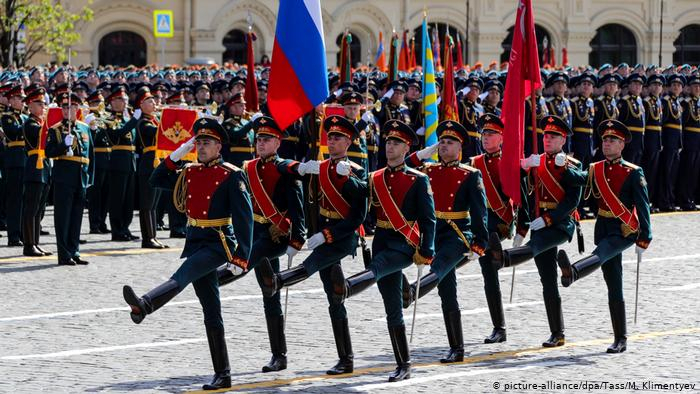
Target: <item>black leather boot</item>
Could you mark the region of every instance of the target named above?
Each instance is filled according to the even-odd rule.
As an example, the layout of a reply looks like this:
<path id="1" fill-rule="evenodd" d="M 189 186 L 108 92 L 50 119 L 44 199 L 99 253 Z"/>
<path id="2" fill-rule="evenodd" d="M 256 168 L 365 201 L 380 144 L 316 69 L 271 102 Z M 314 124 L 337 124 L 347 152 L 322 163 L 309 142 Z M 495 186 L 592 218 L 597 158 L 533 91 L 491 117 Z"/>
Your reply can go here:
<path id="1" fill-rule="evenodd" d="M 337 375 L 349 373 L 352 373 L 354 369 L 354 358 L 347 319 L 331 320 L 339 360 L 337 364 L 326 372 L 329 375 Z"/>
<path id="2" fill-rule="evenodd" d="M 575 281 L 588 275 L 600 267 L 602 263 L 597 255 L 590 255 L 576 262 L 572 265 L 569 260 L 568 256 L 564 250 L 559 250 L 557 256 L 558 265 L 561 271 L 561 283 L 563 287 L 568 287 Z"/>
<path id="3" fill-rule="evenodd" d="M 35 221 L 33 217 L 22 217 L 22 221 L 23 251 L 23 256 L 34 257 L 38 257 L 45 255 L 35 246 L 37 242 L 35 227 Z"/>
<path id="4" fill-rule="evenodd" d="M 614 302 L 610 302 L 609 305 L 614 334 L 614 343 L 607 348 L 607 353 L 621 353 L 626 351 L 627 332 L 626 331 L 626 318 L 625 305 L 624 301 L 618 301 Z"/>
<path id="5" fill-rule="evenodd" d="M 418 298 L 421 298 L 427 294 L 431 291 L 437 286 L 439 282 L 439 278 L 437 274 L 430 272 L 422 277 L 421 276 L 420 287 L 420 294 L 416 295 L 417 281 L 409 285 L 408 288 L 403 290 L 404 294 L 403 299 L 403 309 L 409 308 L 412 303 Z"/>
<path id="6" fill-rule="evenodd" d="M 338 303 L 343 303 L 348 298 L 363 291 L 375 283 L 376 283 L 376 277 L 372 271 L 366 270 L 345 279 L 341 266 L 338 264 L 334 264 L 331 269 L 331 279 L 333 286 L 333 299 Z"/>
<path id="7" fill-rule="evenodd" d="M 146 210 L 140 210 L 139 215 L 140 226 L 142 233 L 142 248 L 153 249 L 162 249 L 166 247 L 155 240 L 156 236 L 156 230 L 152 223 L 150 215 L 150 211 Z"/>
<path id="8" fill-rule="evenodd" d="M 231 386 L 230 367 L 225 339 L 224 328 L 207 328 L 207 337 L 209 345 L 212 362 L 215 373 L 211 383 L 203 385 L 203 390 L 216 390 L 224 388 L 230 388 Z"/>
<path id="9" fill-rule="evenodd" d="M 488 306 L 492 322 L 494 327 L 491 335 L 484 339 L 484 343 L 488 344 L 493 343 L 506 342 L 506 332 L 504 312 L 500 291 L 497 295 L 495 294 L 486 296 Z"/>
<path id="10" fill-rule="evenodd" d="M 177 295 L 180 291 L 178 283 L 172 279 L 169 280 L 148 292 L 142 297 L 138 297 L 130 286 L 126 285 L 123 288 L 123 296 L 125 300 L 131 307 L 131 318 L 133 322 L 137 324 L 141 323 L 147 314 L 150 314 L 157 310 Z"/>
<path id="11" fill-rule="evenodd" d="M 23 247 L 23 254 L 24 256 L 33 257 L 37 257 L 44 256 L 44 253 L 39 250 L 36 245 L 30 244 L 25 243 Z"/>
<path id="12" fill-rule="evenodd" d="M 231 283 L 245 276 L 249 271 L 243 273 L 239 275 L 234 275 L 232 271 L 228 269 L 225 265 L 217 269 L 217 273 L 218 281 L 220 287 Z"/>
<path id="13" fill-rule="evenodd" d="M 562 346 L 565 344 L 564 327 L 563 316 L 561 306 L 561 300 L 557 298 L 558 299 L 545 299 L 545 306 L 550 330 L 552 334 L 542 345 L 544 347 L 553 347 Z"/>
<path id="14" fill-rule="evenodd" d="M 281 315 L 277 316 L 266 316 L 267 327 L 270 344 L 272 355 L 270 362 L 266 365 L 262 367 L 262 372 L 280 371 L 287 368 L 287 362 L 286 351 L 287 353 L 286 339 L 284 329 L 284 316 Z"/>
<path id="15" fill-rule="evenodd" d="M 461 317 L 461 312 L 458 310 L 450 312 L 443 313 L 450 350 L 446 357 L 440 360 L 441 363 L 447 363 L 462 362 L 464 359 L 464 347 Z"/>
<path id="16" fill-rule="evenodd" d="M 533 253 L 531 248 L 527 245 L 503 250 L 501 244 L 500 239 L 496 233 L 491 233 L 489 236 L 489 247 L 491 251 L 491 260 L 494 267 L 498 270 L 505 267 L 514 267 L 528 261 L 533 258 Z"/>
<path id="17" fill-rule="evenodd" d="M 410 355 L 406 333 L 405 325 L 402 325 L 394 327 L 389 327 L 389 333 L 397 365 L 396 369 L 389 377 L 389 382 L 394 382 L 409 379 L 411 375 L 411 366 Z"/>
<path id="18" fill-rule="evenodd" d="M 308 278 L 309 275 L 303 264 L 298 265 L 289 269 L 276 273 L 274 271 L 268 259 L 264 257 L 258 266 L 261 270 L 262 284 L 261 288 L 262 292 L 265 297 L 270 297 L 277 293 L 281 288 L 290 286 L 300 282 Z"/>

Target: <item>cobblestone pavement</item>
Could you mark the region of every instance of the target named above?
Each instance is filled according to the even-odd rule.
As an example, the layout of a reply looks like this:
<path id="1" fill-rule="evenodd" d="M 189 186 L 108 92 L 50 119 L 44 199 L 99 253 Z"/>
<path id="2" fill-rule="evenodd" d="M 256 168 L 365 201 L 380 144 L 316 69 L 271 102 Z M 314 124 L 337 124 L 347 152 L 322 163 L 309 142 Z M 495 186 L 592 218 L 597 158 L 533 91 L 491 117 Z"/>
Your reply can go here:
<path id="1" fill-rule="evenodd" d="M 491 329 L 479 266 L 470 262 L 457 273 L 467 359 L 459 365 L 440 365 L 438 360 L 448 348 L 437 291 L 420 300 L 412 349 L 413 377 L 402 383 L 386 384 L 387 375 L 395 367 L 379 292 L 374 287 L 347 302 L 357 371 L 352 375 L 332 379 L 323 372 L 337 360 L 324 294 L 317 275 L 290 290 L 287 329 L 289 369 L 278 373 L 262 374 L 260 368 L 270 357 L 259 287 L 252 275 L 220 290 L 235 391 L 256 392 L 298 391 L 303 392 L 535 392 L 601 392 L 642 390 L 700 392 L 700 257 L 699 214 L 669 214 L 653 216 L 653 241 L 641 265 L 638 322 L 633 325 L 636 261 L 632 248 L 624 254 L 624 288 L 627 304 L 629 341 L 627 353 L 609 356 L 604 351 L 613 338 L 602 274 L 598 272 L 562 292 L 568 346 L 546 350 L 539 345 L 549 336 L 539 280 L 533 261 L 517 268 L 512 304 L 508 302 L 512 271 L 500 271 L 508 328 L 508 342 L 485 346 L 483 338 Z M 22 258 L 20 248 L 0 247 L 0 392 L 180 392 L 199 389 L 213 374 L 199 306 L 191 286 L 139 326 L 132 324 L 121 295 L 122 284 L 129 284 L 142 293 L 165 280 L 178 268 L 183 240 L 167 239 L 167 231 L 159 234 L 171 248 L 165 251 L 142 250 L 139 242 L 127 243 L 109 242 L 109 235 L 88 235 L 85 227 L 82 254 L 91 264 L 85 267 L 58 267 L 56 257 Z M 349 274 L 361 270 L 361 260 L 345 259 L 344 271 Z M 593 222 L 583 222 L 587 251 L 591 251 Z M 55 251 L 53 235 L 41 239 L 48 250 Z M 44 222 L 52 234 L 53 215 L 50 209 Z M 412 267 L 405 272 L 413 280 L 417 270 Z M 575 258 L 575 244 L 564 247 Z M 294 261 L 299 262 L 309 253 L 304 250 Z M 404 314 L 410 330 L 411 310 Z M 131 230 L 138 235 L 138 217 Z"/>

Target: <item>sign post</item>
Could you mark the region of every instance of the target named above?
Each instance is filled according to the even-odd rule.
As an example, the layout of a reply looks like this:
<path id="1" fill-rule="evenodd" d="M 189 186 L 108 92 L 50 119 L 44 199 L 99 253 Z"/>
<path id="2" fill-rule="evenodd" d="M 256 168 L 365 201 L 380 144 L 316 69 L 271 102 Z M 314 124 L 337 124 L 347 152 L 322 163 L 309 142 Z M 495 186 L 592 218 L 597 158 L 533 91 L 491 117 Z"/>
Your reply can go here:
<path id="1" fill-rule="evenodd" d="M 171 10 L 153 10 L 154 32 L 154 37 L 160 39 L 161 47 L 161 56 L 160 63 L 165 66 L 165 50 L 166 38 L 173 38 L 174 34 L 173 11 Z"/>

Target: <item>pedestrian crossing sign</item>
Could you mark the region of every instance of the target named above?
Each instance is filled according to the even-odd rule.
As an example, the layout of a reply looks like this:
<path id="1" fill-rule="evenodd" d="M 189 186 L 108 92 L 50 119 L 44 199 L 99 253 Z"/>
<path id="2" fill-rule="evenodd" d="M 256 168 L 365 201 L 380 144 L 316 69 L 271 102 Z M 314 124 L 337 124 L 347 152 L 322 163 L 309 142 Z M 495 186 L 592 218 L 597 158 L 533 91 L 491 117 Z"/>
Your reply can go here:
<path id="1" fill-rule="evenodd" d="M 173 19 L 173 14 L 172 10 L 154 10 L 153 14 L 154 26 L 154 34 L 156 38 L 171 38 L 174 36 Z"/>

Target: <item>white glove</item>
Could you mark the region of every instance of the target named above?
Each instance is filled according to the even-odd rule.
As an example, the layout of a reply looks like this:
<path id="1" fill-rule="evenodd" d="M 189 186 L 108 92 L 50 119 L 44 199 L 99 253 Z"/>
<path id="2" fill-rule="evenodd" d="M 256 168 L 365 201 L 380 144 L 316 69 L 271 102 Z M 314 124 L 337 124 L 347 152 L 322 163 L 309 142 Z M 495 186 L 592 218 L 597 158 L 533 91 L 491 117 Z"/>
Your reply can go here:
<path id="1" fill-rule="evenodd" d="M 646 251 L 646 249 L 641 247 L 637 245 L 635 250 L 637 255 L 640 256 Z"/>
<path id="2" fill-rule="evenodd" d="M 193 137 L 183 144 L 170 154 L 170 158 L 174 163 L 180 160 L 192 150 L 194 146 L 195 141 L 195 137 Z"/>
<path id="3" fill-rule="evenodd" d="M 133 115 L 133 117 L 137 120 L 141 118 L 142 113 L 141 109 L 136 109 Z"/>
<path id="4" fill-rule="evenodd" d="M 464 95 L 465 95 L 472 89 L 470 88 L 472 87 L 468 86 L 459 91 L 463 94 Z"/>
<path id="5" fill-rule="evenodd" d="M 94 122 L 95 118 L 95 115 L 92 113 L 90 113 L 85 116 L 84 121 L 86 124 L 90 125 Z"/>
<path id="6" fill-rule="evenodd" d="M 49 108 L 58 108 L 58 104 L 54 102 L 53 102 L 49 104 L 48 107 Z"/>
<path id="7" fill-rule="evenodd" d="M 128 110 L 126 109 L 124 109 L 123 114 L 123 118 L 126 122 L 127 121 L 130 119 Z"/>
<path id="8" fill-rule="evenodd" d="M 312 161 L 303 162 L 299 164 L 297 168 L 297 173 L 298 171 L 299 175 L 303 176 L 307 174 L 319 174 L 320 170 L 320 165 L 319 161 L 314 160 L 310 160 Z"/>
<path id="9" fill-rule="evenodd" d="M 351 166 L 350 162 L 345 161 L 341 161 L 337 163 L 336 170 L 337 174 L 341 176 L 345 176 L 349 175 L 351 167 Z"/>
<path id="10" fill-rule="evenodd" d="M 546 227 L 546 223 L 542 217 L 538 217 L 530 223 L 530 228 L 532 231 L 536 231 L 542 229 Z"/>
<path id="11" fill-rule="evenodd" d="M 228 263 L 227 262 L 226 269 L 227 269 L 232 272 L 234 276 L 238 276 L 244 273 L 244 270 L 240 267 L 234 264 Z"/>
<path id="12" fill-rule="evenodd" d="M 291 259 L 300 251 L 291 246 L 288 246 L 286 252 L 287 257 L 288 255 L 288 259 Z"/>
<path id="13" fill-rule="evenodd" d="M 468 261 L 477 261 L 481 256 L 477 253 L 475 251 L 471 251 L 468 258 Z"/>
<path id="14" fill-rule="evenodd" d="M 425 160 L 431 158 L 437 150 L 439 144 L 436 143 L 420 150 L 416 152 L 417 157 L 421 160 Z"/>
<path id="15" fill-rule="evenodd" d="M 73 147 L 69 147 L 66 153 L 66 156 L 70 156 L 68 157 L 74 156 L 74 154 L 72 148 Z"/>
<path id="16" fill-rule="evenodd" d="M 340 97 L 340 96 L 342 93 L 342 89 L 339 89 L 333 92 L 333 93 L 336 98 Z"/>
<path id="17" fill-rule="evenodd" d="M 538 167 L 540 164 L 540 156 L 538 155 L 532 154 L 531 156 L 526 159 L 522 159 L 521 162 L 521 167 L 525 170 L 530 169 L 528 168 Z"/>
<path id="18" fill-rule="evenodd" d="M 425 134 L 425 129 L 424 127 L 420 127 L 416 132 L 416 134 L 420 136 L 424 136 Z"/>
<path id="19" fill-rule="evenodd" d="M 390 89 L 383 95 L 382 99 L 386 99 L 391 98 L 394 92 L 393 88 L 391 89 Z"/>
<path id="20" fill-rule="evenodd" d="M 64 138 L 64 144 L 69 147 L 72 146 L 72 145 L 74 141 L 74 136 L 71 134 L 67 134 Z"/>
<path id="21" fill-rule="evenodd" d="M 306 244 L 307 244 L 308 249 L 312 250 L 326 242 L 324 234 L 320 232 L 315 234 L 310 238 L 308 239 Z"/>
<path id="22" fill-rule="evenodd" d="M 521 235 L 516 233 L 513 239 L 513 243 L 512 246 L 515 247 L 513 248 L 522 246 L 524 239 L 525 238 Z"/>
<path id="23" fill-rule="evenodd" d="M 260 112 L 257 112 L 252 115 L 250 120 L 253 121 L 254 121 L 259 118 L 263 116 L 264 115 Z"/>
<path id="24" fill-rule="evenodd" d="M 375 121 L 375 119 L 371 111 L 367 110 L 362 116 L 361 119 L 368 123 L 374 123 Z"/>
<path id="25" fill-rule="evenodd" d="M 555 162 L 556 166 L 562 167 L 562 166 L 566 165 L 567 157 L 566 159 L 566 154 L 562 152 L 559 152 L 555 157 Z"/>

